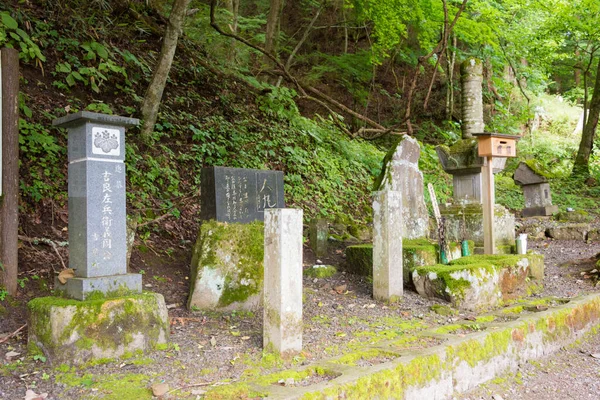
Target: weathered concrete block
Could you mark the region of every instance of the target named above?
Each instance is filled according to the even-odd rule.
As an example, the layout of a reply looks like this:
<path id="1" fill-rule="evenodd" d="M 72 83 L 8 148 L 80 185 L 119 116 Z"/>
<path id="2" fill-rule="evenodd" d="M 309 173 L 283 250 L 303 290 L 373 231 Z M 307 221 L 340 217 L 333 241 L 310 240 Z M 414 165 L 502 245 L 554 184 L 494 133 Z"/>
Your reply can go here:
<path id="1" fill-rule="evenodd" d="M 546 229 L 546 236 L 554 239 L 561 240 L 586 240 L 587 233 L 590 229 L 590 225 L 583 223 L 573 223 L 550 228 Z"/>
<path id="2" fill-rule="evenodd" d="M 587 240 L 590 241 L 594 241 L 592 242 L 600 241 L 600 231 L 596 229 L 595 229 L 588 231 Z"/>
<path id="3" fill-rule="evenodd" d="M 454 260 L 448 265 L 438 265 L 419 267 L 414 270 L 412 276 L 417 291 L 421 296 L 429 298 L 441 298 L 451 302 L 457 308 L 473 311 L 482 311 L 500 305 L 502 301 L 509 300 L 539 289 L 542 283 L 538 278 L 543 278 L 543 256 L 538 254 L 526 255 L 477 255 Z"/>
<path id="4" fill-rule="evenodd" d="M 412 272 L 416 267 L 435 264 L 439 262 L 439 248 L 438 244 L 424 239 L 415 239 L 411 240 L 403 240 L 402 252 L 403 277 L 404 287 L 413 287 L 412 280 Z M 373 265 L 373 246 L 369 244 L 349 246 L 345 249 L 346 256 L 346 267 L 349 272 L 362 276 L 372 277 Z M 461 257 L 461 250 L 460 243 L 449 243 L 449 249 L 448 260 L 453 260 Z M 469 248 L 470 254 L 473 254 L 474 248 L 474 243 L 469 240 Z"/>
<path id="5" fill-rule="evenodd" d="M 162 295 L 153 293 L 144 293 L 127 297 L 79 301 L 53 297 L 37 298 L 29 302 L 29 328 L 28 347 L 35 352 L 41 351 L 53 365 L 66 364 L 81 364 L 95 359 L 120 357 L 124 354 L 140 350 L 145 351 L 153 349 L 156 345 L 167 343 L 169 336 L 169 326 L 167 309 Z"/>
<path id="6" fill-rule="evenodd" d="M 302 263 L 303 256 L 302 249 L 302 209 L 265 209 L 264 257 L 264 300 L 263 345 L 266 350 L 274 350 L 284 356 L 289 356 L 300 352 L 302 348 Z"/>
<path id="7" fill-rule="evenodd" d="M 316 257 L 322 257 L 327 255 L 328 243 L 329 232 L 328 225 L 328 220 L 319 218 L 311 220 L 309 227 L 309 241 L 311 248 L 315 254 Z"/>
<path id="8" fill-rule="evenodd" d="M 263 285 L 264 226 L 262 222 L 253 222 L 248 224 L 228 223 L 210 221 L 202 223 L 198 237 L 192 253 L 191 270 L 191 284 L 188 308 L 192 309 L 215 310 L 230 310 L 234 309 L 255 310 L 260 304 Z"/>
<path id="9" fill-rule="evenodd" d="M 409 136 L 403 136 L 395 147 L 385 156 L 383 169 L 376 183 L 375 191 L 397 191 L 401 193 L 402 208 L 401 236 L 406 239 L 426 238 L 429 234 L 429 215 L 425 204 L 424 193 L 423 175 L 418 166 L 420 155 L 420 147 L 417 140 Z"/>
<path id="10" fill-rule="evenodd" d="M 446 221 L 446 238 L 450 241 L 460 242 L 464 238 L 471 240 L 475 243 L 475 247 L 483 247 L 484 242 L 483 237 L 483 213 L 481 204 L 467 204 L 463 205 L 440 205 L 440 212 Z M 495 242 L 497 247 L 497 253 L 501 246 L 515 246 L 515 216 L 508 209 L 496 203 L 494 215 Z"/>
<path id="11" fill-rule="evenodd" d="M 397 191 L 386 190 L 374 193 L 373 206 L 373 299 L 390 302 L 397 301 L 403 294 L 402 235 L 402 194 Z"/>

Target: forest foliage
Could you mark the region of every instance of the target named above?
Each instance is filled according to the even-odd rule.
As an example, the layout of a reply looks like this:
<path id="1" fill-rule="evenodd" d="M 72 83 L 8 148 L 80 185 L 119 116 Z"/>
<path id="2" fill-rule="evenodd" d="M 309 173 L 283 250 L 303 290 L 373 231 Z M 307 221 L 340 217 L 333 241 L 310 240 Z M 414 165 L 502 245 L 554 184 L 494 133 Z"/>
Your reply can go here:
<path id="1" fill-rule="evenodd" d="M 581 186 L 581 180 L 568 179 L 577 161 L 584 178 L 600 176 L 595 140 L 600 95 L 597 91 L 600 6 L 596 0 L 297 0 L 250 0 L 190 1 L 157 118 L 148 140 L 140 140 L 137 129 L 129 130 L 127 155 L 129 211 L 143 221 L 168 213 L 180 217 L 185 210 L 195 213 L 201 167 L 211 165 L 284 170 L 287 203 L 304 208 L 307 217 L 351 218 L 365 223 L 370 217 L 370 187 L 381 166 L 382 157 L 398 135 L 410 133 L 423 143 L 421 165 L 427 182 L 434 182 L 439 200 L 444 201 L 451 196 L 450 178 L 441 171 L 433 147 L 440 143 L 450 144 L 460 138 L 460 62 L 469 57 L 481 58 L 484 66 L 484 111 L 487 130 L 525 135 L 520 145 L 521 157 L 537 157 L 572 186 L 557 183 L 558 201 L 581 201 L 595 195 L 595 187 Z M 4 1 L 0 6 L 0 46 L 15 47 L 20 53 L 22 72 L 20 103 L 21 205 L 39 219 L 50 212 L 66 210 L 66 133 L 50 127 L 52 119 L 80 109 L 138 117 L 157 63 L 174 0 L 56 0 Z M 521 207 L 520 193 L 510 178 L 512 163 L 500 180 L 500 201 L 515 209 Z M 559 104 L 547 95 L 561 95 L 565 106 L 585 108 L 582 139 L 571 134 L 578 111 L 547 110 Z M 539 133 L 552 131 L 552 142 Z M 577 194 L 561 198 L 563 189 Z M 539 131 L 533 129 L 541 118 Z"/>

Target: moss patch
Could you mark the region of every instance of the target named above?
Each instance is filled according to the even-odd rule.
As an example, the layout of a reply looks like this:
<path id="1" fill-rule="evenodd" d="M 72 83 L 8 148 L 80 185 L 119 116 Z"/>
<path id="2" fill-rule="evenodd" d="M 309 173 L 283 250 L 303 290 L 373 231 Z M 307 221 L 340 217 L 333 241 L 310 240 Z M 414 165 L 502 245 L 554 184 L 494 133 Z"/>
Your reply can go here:
<path id="1" fill-rule="evenodd" d="M 303 272 L 305 277 L 322 278 L 327 278 L 331 277 L 337 273 L 337 269 L 333 266 L 329 265 L 316 265 L 306 268 Z"/>

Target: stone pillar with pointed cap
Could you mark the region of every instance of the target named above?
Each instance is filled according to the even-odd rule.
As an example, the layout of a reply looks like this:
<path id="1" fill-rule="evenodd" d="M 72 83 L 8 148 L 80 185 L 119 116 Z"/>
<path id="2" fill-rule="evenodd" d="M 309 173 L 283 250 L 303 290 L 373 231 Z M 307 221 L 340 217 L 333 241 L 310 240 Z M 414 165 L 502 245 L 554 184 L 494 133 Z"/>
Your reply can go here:
<path id="1" fill-rule="evenodd" d="M 70 279 L 63 285 L 58 284 L 59 289 L 65 291 L 67 296 L 84 301 L 92 293 L 100 293 L 105 296 L 129 293 L 140 293 L 142 288 L 142 277 L 138 274 L 128 274 L 126 263 L 126 243 L 125 148 L 125 128 L 137 125 L 140 120 L 83 111 L 54 120 L 52 125 L 68 129 L 68 153 L 69 265 L 75 272 L 75 277 Z"/>

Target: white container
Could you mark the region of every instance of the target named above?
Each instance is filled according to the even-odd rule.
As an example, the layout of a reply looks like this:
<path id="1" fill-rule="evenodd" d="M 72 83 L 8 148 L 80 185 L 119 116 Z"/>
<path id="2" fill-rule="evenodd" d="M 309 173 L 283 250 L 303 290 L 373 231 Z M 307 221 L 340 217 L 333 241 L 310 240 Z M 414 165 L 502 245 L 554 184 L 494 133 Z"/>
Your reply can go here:
<path id="1" fill-rule="evenodd" d="M 527 252 L 527 234 L 520 234 L 518 239 L 516 239 L 516 242 L 517 254 L 526 254 Z"/>

